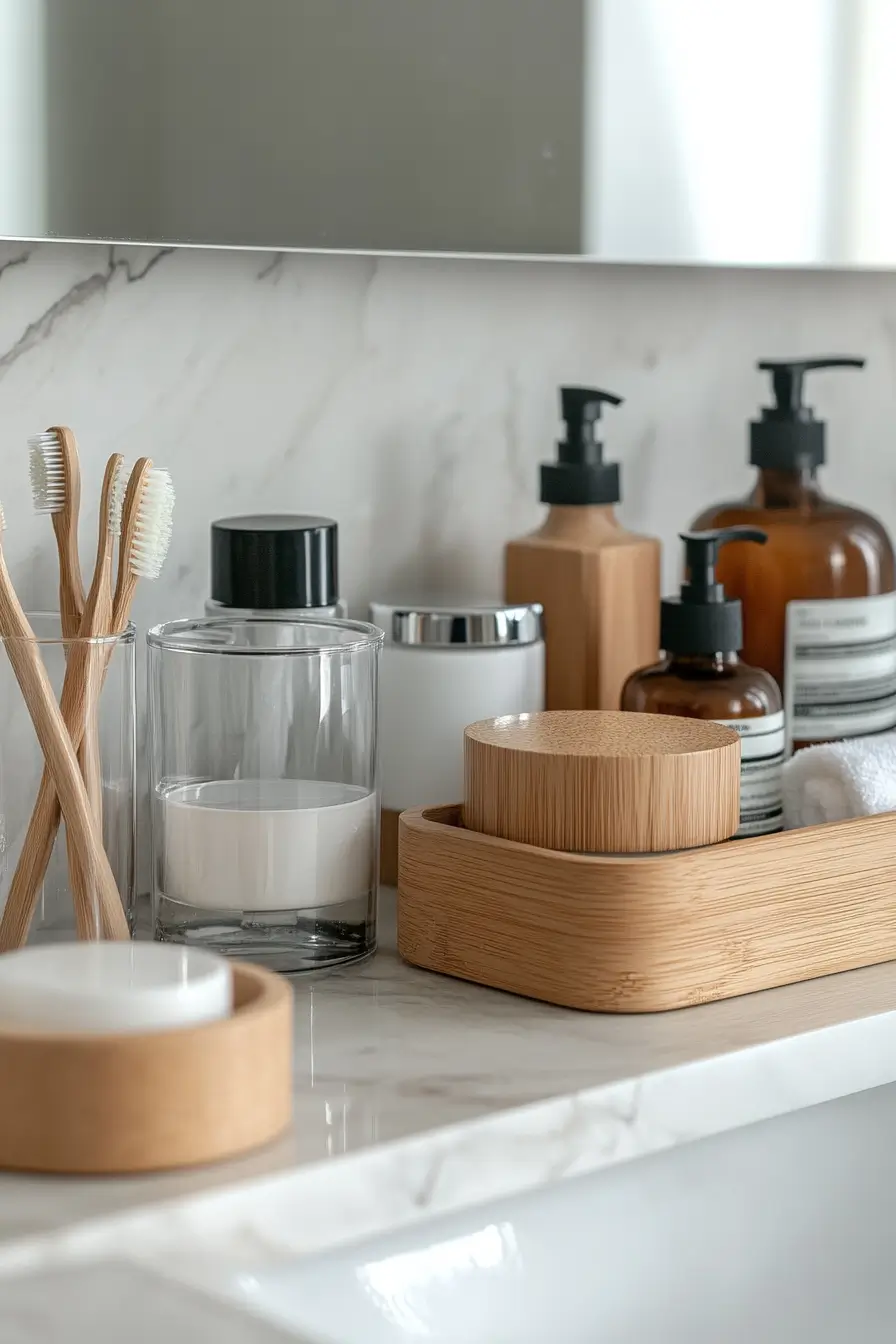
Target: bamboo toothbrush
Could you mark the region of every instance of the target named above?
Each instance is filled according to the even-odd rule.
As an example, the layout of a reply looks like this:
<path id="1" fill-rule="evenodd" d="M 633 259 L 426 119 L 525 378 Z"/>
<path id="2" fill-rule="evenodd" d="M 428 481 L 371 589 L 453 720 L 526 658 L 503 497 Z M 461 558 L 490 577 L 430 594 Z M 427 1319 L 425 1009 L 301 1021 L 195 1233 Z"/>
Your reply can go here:
<path id="1" fill-rule="evenodd" d="M 57 544 L 60 571 L 59 600 L 63 639 L 74 639 L 78 634 L 84 603 L 84 591 L 79 559 L 77 538 L 81 488 L 79 459 L 74 431 L 64 426 L 56 426 L 30 439 L 30 475 L 35 512 L 50 513 Z"/>
<path id="2" fill-rule="evenodd" d="M 118 574 L 112 609 L 111 633 L 119 633 L 126 627 L 137 583 L 140 578 L 155 579 L 161 570 L 170 540 L 174 498 L 173 486 L 168 472 L 154 467 L 150 459 L 140 459 L 131 472 L 122 508 Z M 20 947 L 25 941 L 52 850 L 60 818 L 59 802 L 52 784 L 45 773 L 0 923 L 0 952 Z M 62 714 L 75 745 L 79 745 L 84 731 L 84 721 L 76 722 L 78 688 L 67 676 L 62 698 Z"/>
<path id="3" fill-rule="evenodd" d="M 85 882 L 102 893 L 104 902 L 118 901 L 117 886 L 95 825 L 73 746 L 60 709 L 57 703 L 32 630 L 17 597 L 8 572 L 0 542 L 0 634 L 4 638 L 6 651 L 24 698 L 61 805 Z M 5 529 L 5 519 L 0 505 L 0 534 Z"/>
<path id="4" fill-rule="evenodd" d="M 123 476 L 124 460 L 121 454 L 112 454 L 107 462 L 100 500 L 98 544 L 93 577 L 78 632 L 79 639 L 94 639 L 110 632 L 112 613 L 112 557 L 115 540 L 120 537 L 124 486 Z M 96 702 L 103 682 L 92 677 L 86 686 L 86 728 L 78 757 L 98 828 L 102 834 L 102 777 Z M 96 648 L 91 647 L 80 652 L 83 661 L 90 651 L 92 669 L 97 663 Z"/>
<path id="5" fill-rule="evenodd" d="M 175 497 L 172 480 L 167 470 L 155 467 L 150 457 L 137 460 L 130 474 L 124 496 L 121 514 L 118 566 L 112 613 L 112 633 L 121 633 L 127 624 L 139 579 L 155 580 L 159 576 L 170 545 Z"/>
<path id="6" fill-rule="evenodd" d="M 96 715 L 97 703 L 103 679 L 103 646 L 89 642 L 109 632 L 112 618 L 112 556 L 114 541 L 121 528 L 121 490 L 122 454 L 112 454 L 107 463 L 101 492 L 97 555 L 91 587 L 85 600 L 77 641 L 70 649 L 63 688 L 61 709 L 68 729 L 73 734 L 75 724 L 84 724 L 84 733 L 78 756 L 97 831 L 102 838 L 102 783 Z M 77 934 L 80 939 L 99 939 L 103 934 L 120 940 L 129 936 L 127 920 L 119 897 L 110 909 L 104 906 L 101 891 L 90 886 L 79 862 L 77 851 L 67 827 L 66 839 Z M 74 707 L 69 711 L 66 694 L 69 686 Z"/>
<path id="7" fill-rule="evenodd" d="M 74 431 L 65 426 L 55 426 L 29 439 L 31 488 L 35 513 L 50 513 L 56 541 L 59 567 L 59 605 L 62 636 L 65 641 L 74 640 L 79 633 L 85 601 L 78 546 L 78 528 L 81 488 L 79 455 Z M 78 752 L 78 758 L 98 827 L 102 830 L 102 800 L 95 734 L 91 734 Z M 67 645 L 64 656 L 68 659 L 71 649 Z"/>

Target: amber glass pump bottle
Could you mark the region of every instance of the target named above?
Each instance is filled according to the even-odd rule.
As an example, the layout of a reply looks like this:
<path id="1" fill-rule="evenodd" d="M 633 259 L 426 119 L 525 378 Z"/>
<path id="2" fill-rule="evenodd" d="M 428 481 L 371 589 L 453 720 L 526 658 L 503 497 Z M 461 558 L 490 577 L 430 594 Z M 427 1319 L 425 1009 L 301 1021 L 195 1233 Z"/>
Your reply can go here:
<path id="1" fill-rule="evenodd" d="M 783 361 L 763 361 L 757 366 L 772 375 L 774 401 L 750 427 L 750 462 L 758 469 L 754 488 L 746 499 L 720 504 L 697 516 L 695 530 L 751 525 L 768 533 L 767 546 L 728 545 L 720 556 L 718 577 L 729 597 L 742 601 L 744 630 L 743 656 L 747 662 L 771 672 L 783 690 L 789 737 L 794 747 L 885 730 L 896 726 L 896 564 L 892 545 L 882 524 L 870 514 L 824 495 L 816 476 L 825 459 L 825 426 L 803 402 L 803 377 L 811 370 L 841 367 L 861 368 L 865 361 L 850 357 L 824 357 Z"/>
<path id="2" fill-rule="evenodd" d="M 666 598 L 661 602 L 660 641 L 664 655 L 660 662 L 634 673 L 623 688 L 622 710 L 693 717 L 719 722 L 737 731 L 741 739 L 740 837 L 763 835 L 782 829 L 781 773 L 785 749 L 785 722 L 780 691 L 773 677 L 762 669 L 749 666 L 737 656 L 743 642 L 741 602 L 728 598 L 716 575 L 720 552 L 725 543 L 766 543 L 766 533 L 747 526 L 680 534 L 685 546 L 685 578 L 678 597 Z"/>

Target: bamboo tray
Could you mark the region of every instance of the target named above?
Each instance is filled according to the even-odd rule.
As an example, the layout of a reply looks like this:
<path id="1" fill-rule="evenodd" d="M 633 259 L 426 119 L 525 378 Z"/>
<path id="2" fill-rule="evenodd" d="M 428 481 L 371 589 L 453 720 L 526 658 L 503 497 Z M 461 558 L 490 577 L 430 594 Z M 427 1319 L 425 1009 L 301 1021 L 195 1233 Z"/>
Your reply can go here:
<path id="1" fill-rule="evenodd" d="M 424 968 L 559 1005 L 591 1011 L 626 1013 L 656 1012 L 712 1001 L 896 959 L 896 813 L 672 853 L 644 856 L 597 856 L 559 852 L 491 837 L 462 828 L 460 805 L 404 812 L 399 822 L 398 947 L 404 960 Z"/>
<path id="2" fill-rule="evenodd" d="M 287 983 L 269 971 L 234 962 L 234 1012 L 228 1019 L 194 1027 L 153 1033 L 60 1035 L 4 1030 L 0 1035 L 0 1168 L 59 1173 L 135 1173 L 207 1163 L 232 1157 L 274 1139 L 289 1126 L 292 1104 L 292 993 Z"/>

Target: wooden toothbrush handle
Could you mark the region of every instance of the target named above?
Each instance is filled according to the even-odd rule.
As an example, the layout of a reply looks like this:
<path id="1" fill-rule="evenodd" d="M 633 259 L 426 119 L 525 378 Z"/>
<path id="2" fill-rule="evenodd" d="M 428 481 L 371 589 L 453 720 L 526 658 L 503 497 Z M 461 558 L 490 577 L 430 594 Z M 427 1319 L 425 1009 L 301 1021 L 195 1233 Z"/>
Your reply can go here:
<path id="1" fill-rule="evenodd" d="M 98 701 L 104 675 L 96 675 L 97 655 L 102 659 L 104 651 L 91 646 L 86 649 L 88 667 L 86 672 L 87 694 L 84 706 L 84 733 L 76 752 L 79 766 L 85 785 L 96 829 L 102 839 L 103 835 L 102 770 L 100 755 L 98 718 Z M 114 937 L 114 922 L 104 910 L 98 893 L 88 892 L 68 830 L 66 838 L 69 871 L 77 926 L 78 912 L 91 911 L 91 927 L 77 927 L 78 938 L 97 940 L 107 935 Z M 73 725 L 66 718 L 66 725 L 71 737 Z M 116 908 L 120 908 L 120 902 L 116 902 Z"/>
<path id="2" fill-rule="evenodd" d="M 98 830 L 102 827 L 103 812 L 102 789 L 102 765 L 99 738 L 99 730 L 97 697 L 101 688 L 101 683 L 94 688 L 94 697 L 87 711 L 84 735 L 76 754 Z"/>
<path id="3" fill-rule="evenodd" d="M 93 640 L 109 634 L 113 615 L 112 571 L 113 537 L 112 515 L 115 496 L 123 467 L 122 454 L 114 453 L 107 459 L 100 499 L 97 557 L 89 591 L 84 600 L 82 618 L 78 631 L 79 638 Z M 97 833 L 103 838 L 102 772 L 100 754 L 99 721 L 99 700 L 112 649 L 92 644 L 86 648 L 85 665 L 84 734 L 77 751 L 79 765 L 84 779 Z M 113 910 L 105 910 L 98 894 L 90 895 L 79 889 L 84 881 L 67 835 L 69 868 L 76 908 L 84 909 L 90 904 L 99 914 L 99 927 L 91 930 L 94 937 L 114 936 L 121 909 L 117 901 Z M 68 724 L 70 736 L 73 725 Z"/>
<path id="4" fill-rule="evenodd" d="M 84 736 L 76 753 L 81 774 L 84 781 L 96 829 L 99 835 L 103 835 L 102 769 L 98 736 L 97 710 L 95 702 L 87 713 Z M 79 933 L 79 937 L 89 937 L 97 939 L 103 936 L 108 921 L 101 918 L 99 928 L 95 924 L 88 933 Z M 70 875 L 73 884 L 81 878 L 72 866 L 76 859 L 67 834 L 67 843 Z M 92 897 L 94 909 L 99 911 L 100 907 Z M 75 905 L 78 909 L 78 901 L 76 896 Z M 82 909 L 85 903 L 81 900 Z"/>
<path id="5" fill-rule="evenodd" d="M 95 674 L 98 649 L 91 645 L 85 649 L 87 666 L 85 674 L 87 689 L 85 704 L 85 733 L 77 750 L 78 764 L 86 789 L 95 828 L 102 840 L 102 767 L 99 761 L 99 745 L 97 715 L 97 701 L 102 682 Z M 103 908 L 101 894 L 88 887 L 68 828 L 66 828 L 66 851 L 69 856 L 69 876 L 75 912 L 75 923 L 79 938 L 96 940 L 108 934 L 112 937 L 115 933 Z M 86 913 L 90 915 L 89 926 L 82 922 Z M 116 906 L 120 910 L 121 904 L 117 899 Z"/>
<path id="6" fill-rule="evenodd" d="M 0 952 L 24 945 L 55 840 L 62 810 L 67 818 L 67 832 L 75 851 L 69 857 L 79 937 L 95 936 L 97 914 L 92 893 L 99 893 L 103 932 L 108 938 L 125 939 L 130 937 L 126 916 L 105 852 L 103 880 L 97 883 L 97 864 L 83 865 L 83 835 L 69 821 L 65 798 L 57 794 L 59 776 L 41 739 L 47 761 L 29 826 L 0 923 Z M 91 691 L 87 681 L 92 660 L 102 659 L 101 679 L 109 659 L 104 650 L 82 641 L 71 648 L 60 706 L 56 704 L 38 649 L 31 640 L 7 640 L 7 647 L 17 679 L 21 678 L 17 661 L 29 678 L 29 687 L 41 672 L 49 692 L 52 710 L 58 718 L 77 775 L 79 796 L 85 807 L 95 837 L 102 851 L 102 837 L 95 825 L 75 754 L 84 736 L 85 716 Z M 40 671 L 28 673 L 21 656 L 23 651 L 34 654 Z M 0 583 L 0 608 L 3 600 L 3 589 Z"/>
<path id="7" fill-rule="evenodd" d="M 0 952 L 20 947 L 25 943 L 58 831 L 61 812 L 51 776 L 45 767 L 25 839 L 0 922 Z M 101 688 L 107 672 L 114 646 L 98 648 L 79 641 L 70 647 L 59 709 L 75 750 L 79 753 L 85 737 L 86 715 L 91 702 L 86 681 L 87 655 L 92 649 Z M 126 629 L 137 586 L 136 578 L 123 563 L 116 589 L 111 620 L 111 631 L 118 634 Z M 113 903 L 104 902 L 101 908 L 102 932 L 108 939 L 130 936 L 120 898 Z M 109 631 L 108 616 L 101 601 L 91 609 L 90 630 L 105 634 Z M 69 868 L 75 897 L 84 891 L 84 877 L 76 875 L 77 865 L 69 851 Z M 98 559 L 89 602 L 104 591 L 103 583 L 96 586 L 101 563 Z M 0 552 L 0 598 L 3 594 L 5 569 Z M 86 902 L 82 897 L 81 907 L 87 916 Z"/>
<path id="8" fill-rule="evenodd" d="M 121 906 L 117 886 L 95 825 L 74 749 L 59 706 L 56 702 L 38 647 L 25 626 L 24 637 L 7 639 L 6 648 L 58 795 L 67 830 L 70 834 L 87 888 L 99 892 L 104 904 Z M 9 598 L 0 584 L 0 616 L 9 615 L 3 609 Z M 130 936 L 122 909 L 123 936 Z M 8 631 L 11 623 L 5 618 L 1 627 Z"/>
<path id="9" fill-rule="evenodd" d="M 84 594 L 77 549 L 77 532 L 66 515 L 55 513 L 51 517 L 56 538 L 60 570 L 59 599 L 61 629 L 64 640 L 77 638 L 83 614 Z"/>
<path id="10" fill-rule="evenodd" d="M 45 765 L 37 798 L 0 922 L 0 953 L 23 946 L 26 941 L 61 819 L 61 809 L 51 774 Z M 99 689 L 104 682 L 113 650 L 80 641 L 71 647 L 59 708 L 74 751 L 79 752 L 84 742 L 87 715 L 91 702 L 96 703 L 100 690 L 91 691 L 87 681 L 87 666 L 91 663 L 90 675 L 97 677 Z M 121 939 L 131 936 L 117 887 L 115 903 L 103 902 L 100 909 L 103 937 Z M 95 912 L 84 907 L 85 928 L 95 928 Z M 76 878 L 70 851 L 69 865 L 73 886 L 78 881 L 79 891 L 83 892 L 85 880 Z M 79 931 L 79 936 L 90 937 L 96 934 Z M 73 889 L 73 897 L 80 894 Z"/>
<path id="11" fill-rule="evenodd" d="M 97 685 L 93 667 L 96 660 L 96 650 L 91 647 L 86 650 L 91 666 L 87 674 L 90 679 L 84 721 L 84 734 L 76 753 L 97 833 L 103 838 L 102 780 L 97 721 L 97 698 L 102 684 Z M 106 936 L 115 937 L 114 923 L 105 912 L 99 891 L 90 890 L 80 866 L 68 827 L 66 837 L 68 864 L 78 938 L 84 940 L 98 940 Z M 120 902 L 115 901 L 116 909 L 121 909 Z M 66 724 L 71 736 L 71 725 Z M 89 923 L 84 922 L 89 915 Z"/>

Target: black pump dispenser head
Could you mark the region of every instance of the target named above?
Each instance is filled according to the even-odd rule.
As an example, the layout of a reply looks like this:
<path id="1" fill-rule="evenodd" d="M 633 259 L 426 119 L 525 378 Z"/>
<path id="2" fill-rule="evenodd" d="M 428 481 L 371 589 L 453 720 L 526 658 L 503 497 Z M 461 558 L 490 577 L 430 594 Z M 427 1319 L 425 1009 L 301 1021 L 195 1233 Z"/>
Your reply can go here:
<path id="1" fill-rule="evenodd" d="M 619 405 L 623 400 L 615 394 L 597 389 L 562 387 L 560 393 L 562 417 L 566 424 L 566 436 L 558 445 L 557 463 L 543 464 L 541 468 L 541 501 L 547 504 L 577 506 L 614 504 L 620 500 L 619 468 L 617 464 L 603 462 L 603 447 L 598 436 L 598 425 L 603 404 Z"/>
<path id="2" fill-rule="evenodd" d="M 715 570 L 721 545 L 733 541 L 749 541 L 764 544 L 768 535 L 762 530 L 747 526 L 734 526 L 728 528 L 679 534 L 685 546 L 685 576 L 678 598 L 665 598 L 661 603 L 661 647 L 667 654 L 694 655 L 739 652 L 743 645 L 742 606 L 739 600 L 726 598 L 723 587 L 717 580 Z"/>
<path id="3" fill-rule="evenodd" d="M 844 367 L 863 368 L 865 359 L 846 356 L 832 356 L 798 360 L 760 361 L 756 367 L 771 374 L 775 406 L 762 409 L 761 418 L 750 425 L 750 460 L 753 465 L 764 469 L 791 471 L 801 467 L 816 468 L 825 461 L 825 423 L 815 419 L 812 409 L 803 405 L 803 381 L 805 373 L 818 369 Z"/>

